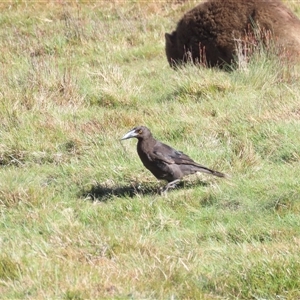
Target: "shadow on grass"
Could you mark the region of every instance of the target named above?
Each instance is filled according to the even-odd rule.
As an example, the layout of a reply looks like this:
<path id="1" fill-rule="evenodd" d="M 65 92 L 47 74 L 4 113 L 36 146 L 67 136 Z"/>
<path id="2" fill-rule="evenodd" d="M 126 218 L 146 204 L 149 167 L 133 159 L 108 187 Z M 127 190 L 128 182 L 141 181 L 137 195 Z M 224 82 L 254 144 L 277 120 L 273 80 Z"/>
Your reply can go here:
<path id="1" fill-rule="evenodd" d="M 144 185 L 136 184 L 131 184 L 127 186 L 108 186 L 105 184 L 96 183 L 98 184 L 93 185 L 88 189 L 83 191 L 79 197 L 89 200 L 94 201 L 106 202 L 115 197 L 127 197 L 132 198 L 138 196 L 157 195 L 161 195 L 163 186 L 156 183 L 150 184 L 152 183 L 142 184 Z M 197 183 L 186 182 L 182 182 L 178 183 L 174 189 L 167 191 L 169 193 L 175 190 L 192 187 L 196 185 L 206 186 L 209 184 L 201 181 L 197 181 Z"/>
<path id="2" fill-rule="evenodd" d="M 108 186 L 104 184 L 99 184 L 94 185 L 87 190 L 83 192 L 81 196 L 88 200 L 105 202 L 109 200 L 114 197 L 128 197 L 132 198 L 138 195 L 142 196 L 147 195 L 152 195 L 159 194 L 159 186 L 148 185 L 142 186 L 138 185 L 120 186 Z"/>

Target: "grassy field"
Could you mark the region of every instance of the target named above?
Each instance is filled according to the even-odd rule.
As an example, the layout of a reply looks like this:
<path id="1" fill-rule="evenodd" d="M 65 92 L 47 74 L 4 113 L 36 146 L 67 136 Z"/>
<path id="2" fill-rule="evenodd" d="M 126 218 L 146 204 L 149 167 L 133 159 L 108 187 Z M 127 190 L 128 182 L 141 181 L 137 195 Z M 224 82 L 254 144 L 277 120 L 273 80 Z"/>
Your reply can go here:
<path id="1" fill-rule="evenodd" d="M 176 1 L 152 2 L 127 0 L 94 2 L 77 5 L 63 2 L 31 3 L 13 1 L 1 4 L 0 26 L 1 64 L 0 99 L 0 299 L 225 299 L 300 299 L 300 71 L 298 65 L 288 66 L 266 53 L 258 53 L 245 68 L 227 72 L 190 66 L 174 71 L 168 65 L 164 52 L 164 32 L 171 32 L 184 12 L 194 6 L 198 1 Z M 185 152 L 198 162 L 230 175 L 230 179 L 222 179 L 200 174 L 186 178 L 183 184 L 164 196 L 157 192 L 161 184 L 142 165 L 136 153 L 136 140 L 119 141 L 128 130 L 137 125 L 148 125 L 155 137 Z M 300 4 L 286 2 L 300 17 Z"/>

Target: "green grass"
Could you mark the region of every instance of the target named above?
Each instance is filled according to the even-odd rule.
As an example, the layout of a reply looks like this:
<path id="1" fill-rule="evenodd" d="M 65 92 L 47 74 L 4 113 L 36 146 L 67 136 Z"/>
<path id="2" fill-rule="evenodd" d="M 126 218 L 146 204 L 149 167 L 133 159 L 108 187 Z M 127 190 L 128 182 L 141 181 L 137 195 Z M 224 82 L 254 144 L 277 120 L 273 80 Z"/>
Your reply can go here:
<path id="1" fill-rule="evenodd" d="M 259 53 L 244 69 L 226 72 L 190 66 L 174 71 L 169 67 L 164 52 L 164 33 L 172 31 L 183 12 L 196 5 L 196 1 L 178 2 L 105 1 L 80 4 L 2 3 L 1 26 L 0 139 L 0 299 L 287 299 L 300 299 L 300 200 L 300 104 L 299 65 L 290 66 L 266 53 Z M 147 125 L 157 138 L 185 152 L 198 162 L 230 175 L 229 179 L 220 179 L 201 174 L 185 178 L 183 183 L 166 195 L 159 195 L 160 183 L 142 165 L 137 156 L 135 140 L 118 141 L 128 130 L 137 125 Z M 291 7 L 299 16 L 299 5 L 293 3 Z"/>

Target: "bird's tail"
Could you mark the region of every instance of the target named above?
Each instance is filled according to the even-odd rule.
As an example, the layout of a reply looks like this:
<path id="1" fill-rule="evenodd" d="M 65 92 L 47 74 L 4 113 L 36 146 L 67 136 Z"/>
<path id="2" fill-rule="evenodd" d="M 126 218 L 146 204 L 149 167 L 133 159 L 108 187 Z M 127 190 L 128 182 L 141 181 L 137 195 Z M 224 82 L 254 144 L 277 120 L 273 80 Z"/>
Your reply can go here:
<path id="1" fill-rule="evenodd" d="M 226 177 L 226 174 L 222 173 L 217 171 L 211 170 L 213 172 L 211 174 L 218 177 Z"/>
<path id="2" fill-rule="evenodd" d="M 200 165 L 196 164 L 198 165 L 193 165 L 194 169 L 194 172 L 200 172 L 209 174 L 219 177 L 227 177 L 226 174 L 210 169 L 204 166 Z"/>

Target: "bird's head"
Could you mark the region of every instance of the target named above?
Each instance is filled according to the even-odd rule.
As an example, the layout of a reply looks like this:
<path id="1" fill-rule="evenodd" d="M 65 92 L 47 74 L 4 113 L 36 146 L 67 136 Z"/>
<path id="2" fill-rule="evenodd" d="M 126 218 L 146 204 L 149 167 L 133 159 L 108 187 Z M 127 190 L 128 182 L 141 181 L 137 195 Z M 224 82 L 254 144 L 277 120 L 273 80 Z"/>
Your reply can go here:
<path id="1" fill-rule="evenodd" d="M 139 126 L 137 127 L 136 127 L 131 130 L 122 137 L 121 140 L 123 140 L 131 138 L 143 139 L 149 137 L 147 136 L 151 136 L 151 132 L 150 131 L 147 127 L 143 126 Z"/>

